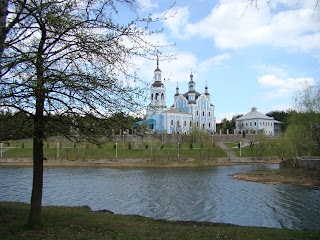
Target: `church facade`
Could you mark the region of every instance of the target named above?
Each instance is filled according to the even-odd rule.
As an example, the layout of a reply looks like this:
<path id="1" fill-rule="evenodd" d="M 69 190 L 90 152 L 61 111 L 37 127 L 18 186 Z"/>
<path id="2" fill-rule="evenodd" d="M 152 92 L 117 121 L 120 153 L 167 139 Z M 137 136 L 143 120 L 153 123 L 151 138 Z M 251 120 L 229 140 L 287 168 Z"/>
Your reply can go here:
<path id="1" fill-rule="evenodd" d="M 210 103 L 210 95 L 208 91 L 208 87 L 206 86 L 203 93 L 196 92 L 196 84 L 193 78 L 193 74 L 191 73 L 188 85 L 188 91 L 180 94 L 178 85 L 176 88 L 176 92 L 174 96 L 174 104 L 169 108 L 167 107 L 166 98 L 166 89 L 161 76 L 162 72 L 159 67 L 159 62 L 157 59 L 157 67 L 154 72 L 154 80 L 150 89 L 150 103 L 146 112 L 146 119 L 144 122 L 147 126 L 148 131 L 171 134 L 188 134 L 196 129 L 207 133 L 212 134 L 216 132 L 216 120 L 214 116 L 215 106 Z"/>

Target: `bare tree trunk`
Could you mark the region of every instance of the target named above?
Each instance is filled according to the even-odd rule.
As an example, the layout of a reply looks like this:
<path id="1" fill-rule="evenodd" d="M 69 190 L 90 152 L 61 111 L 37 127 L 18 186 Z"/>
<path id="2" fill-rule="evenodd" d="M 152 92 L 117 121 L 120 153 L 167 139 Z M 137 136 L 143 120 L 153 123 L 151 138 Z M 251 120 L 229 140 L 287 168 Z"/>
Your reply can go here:
<path id="1" fill-rule="evenodd" d="M 34 118 L 34 128 L 33 151 L 33 181 L 31 201 L 30 211 L 29 215 L 28 224 L 31 227 L 33 227 L 40 224 L 40 219 L 42 203 L 43 179 L 43 156 L 44 158 L 43 150 L 44 128 L 44 95 L 42 90 L 36 92 L 37 97 L 36 102 L 36 112 Z"/>
<path id="2" fill-rule="evenodd" d="M 30 211 L 29 215 L 28 224 L 31 227 L 33 227 L 40 224 L 40 220 L 42 204 L 43 180 L 43 160 L 44 156 L 43 151 L 44 129 L 45 125 L 44 112 L 45 92 L 44 87 L 45 80 L 44 75 L 44 65 L 43 52 L 44 46 L 46 39 L 46 32 L 43 24 L 42 26 L 42 36 L 39 44 L 36 65 L 37 72 L 36 74 L 37 84 L 34 90 L 36 103 L 36 110 L 34 118 L 34 127 L 33 150 L 33 183 L 31 201 Z"/>

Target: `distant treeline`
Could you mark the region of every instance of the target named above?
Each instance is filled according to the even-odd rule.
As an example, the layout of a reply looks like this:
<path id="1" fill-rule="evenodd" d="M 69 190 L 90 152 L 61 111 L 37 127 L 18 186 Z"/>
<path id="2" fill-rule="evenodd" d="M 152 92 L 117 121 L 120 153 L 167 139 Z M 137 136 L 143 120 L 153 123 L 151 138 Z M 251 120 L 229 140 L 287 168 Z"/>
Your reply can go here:
<path id="1" fill-rule="evenodd" d="M 68 138 L 72 138 L 84 136 L 87 138 L 107 137 L 112 135 L 112 133 L 116 134 L 123 130 L 132 129 L 133 123 L 142 120 L 141 118 L 137 118 L 123 113 L 115 113 L 106 118 L 99 118 L 91 115 L 83 116 L 72 116 L 64 115 L 60 116 L 48 115 L 46 116 L 45 135 L 46 137 L 57 136 L 64 136 Z M 20 112 L 0 111 L 0 141 L 24 139 L 32 138 L 34 125 L 33 116 L 21 111 Z"/>

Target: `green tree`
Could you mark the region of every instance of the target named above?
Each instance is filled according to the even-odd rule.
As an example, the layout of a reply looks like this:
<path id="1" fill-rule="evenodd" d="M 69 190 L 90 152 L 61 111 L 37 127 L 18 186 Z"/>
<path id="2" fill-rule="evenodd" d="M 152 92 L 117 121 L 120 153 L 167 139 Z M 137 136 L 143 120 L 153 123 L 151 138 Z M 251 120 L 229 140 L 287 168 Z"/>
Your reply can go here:
<path id="1" fill-rule="evenodd" d="M 295 142 L 299 142 L 301 146 L 306 147 L 312 150 L 310 154 L 320 154 L 320 85 L 316 85 L 314 86 L 309 86 L 300 91 L 296 93 L 295 98 L 295 107 L 297 111 L 291 115 L 288 133 L 291 133 L 291 137 Z"/>
<path id="2" fill-rule="evenodd" d="M 292 112 L 292 110 L 282 111 L 281 111 L 275 110 L 277 111 L 273 111 L 266 113 L 267 116 L 272 117 L 276 120 L 282 122 L 281 126 L 281 130 L 283 133 L 286 129 L 288 125 L 289 121 L 290 115 Z"/>
<path id="3" fill-rule="evenodd" d="M 33 181 L 30 212 L 28 222 L 31 227 L 40 224 L 42 200 L 43 178 L 43 146 L 48 117 L 53 115 L 58 116 L 62 114 L 76 118 L 87 116 L 103 116 L 105 112 L 134 111 L 141 106 L 144 90 L 142 83 L 131 70 L 134 66 L 134 58 L 139 57 L 154 58 L 162 47 L 147 40 L 149 36 L 159 32 L 150 30 L 151 23 L 162 19 L 153 19 L 149 16 L 140 18 L 136 10 L 138 6 L 135 0 L 102 1 L 80 0 L 43 0 L 27 1 L 12 0 L 5 3 L 4 9 L 10 9 L 10 14 L 1 14 L 1 29 L 3 33 L 1 41 L 1 61 L 0 106 L 11 109 L 22 110 L 32 116 L 34 124 L 33 135 Z M 124 22 L 129 16 L 118 11 L 118 9 L 129 8 L 132 12 L 135 19 Z M 5 22 L 2 16 L 6 16 Z"/>

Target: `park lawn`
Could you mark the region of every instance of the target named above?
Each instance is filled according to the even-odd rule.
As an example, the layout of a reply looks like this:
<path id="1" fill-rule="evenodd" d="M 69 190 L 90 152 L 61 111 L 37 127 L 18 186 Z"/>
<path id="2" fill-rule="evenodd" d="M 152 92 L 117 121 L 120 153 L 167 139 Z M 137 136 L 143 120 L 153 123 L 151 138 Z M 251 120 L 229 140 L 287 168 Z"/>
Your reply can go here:
<path id="1" fill-rule="evenodd" d="M 320 231 L 295 230 L 266 228 L 248 227 L 242 227 L 234 225 L 205 222 L 178 222 L 159 220 L 137 216 L 110 214 L 99 212 L 92 212 L 89 207 L 61 207 L 47 206 L 42 208 L 42 223 L 39 227 L 32 229 L 27 228 L 26 224 L 29 208 L 29 204 L 1 202 L 0 205 L 0 235 L 2 239 L 219 239 L 256 240 L 279 239 L 284 240 L 289 239 L 293 240 L 298 239 L 319 239 Z"/>
<path id="2" fill-rule="evenodd" d="M 257 144 L 252 148 L 251 148 L 248 146 L 242 147 L 241 150 L 241 157 L 251 158 L 268 157 L 272 157 L 276 156 L 276 153 L 274 149 L 269 145 L 268 145 L 265 147 L 261 147 L 261 145 Z M 238 156 L 240 156 L 240 150 L 238 147 L 238 142 L 229 142 L 225 144 L 227 146 L 233 150 L 236 154 Z"/>
<path id="3" fill-rule="evenodd" d="M 44 145 L 44 156 L 46 159 L 57 160 L 94 160 L 103 159 L 107 160 L 122 159 L 147 159 L 170 160 L 188 159 L 205 160 L 213 160 L 217 158 L 222 158 L 227 156 L 221 148 L 203 148 L 205 149 L 197 148 L 191 149 L 184 146 L 178 150 L 178 148 L 160 148 L 160 144 L 148 145 L 148 147 L 133 149 L 126 148 L 122 146 L 116 149 L 110 144 L 97 147 L 96 145 L 86 145 L 74 147 L 64 144 L 65 147 L 58 148 L 50 147 L 54 144 Z M 18 148 L 10 148 L 3 153 L 3 157 L 8 158 L 32 158 L 32 147 L 26 148 L 16 147 Z"/>

